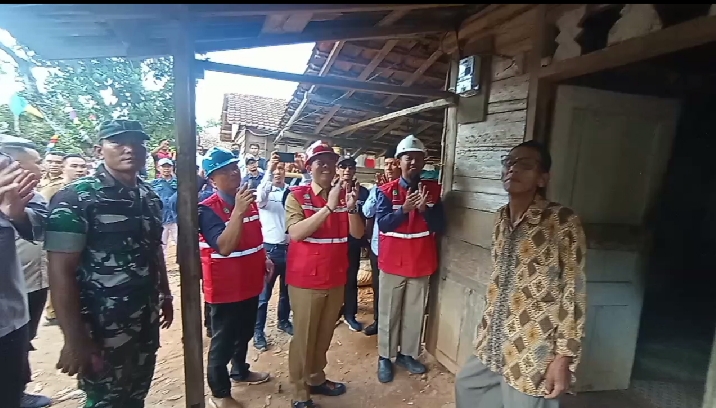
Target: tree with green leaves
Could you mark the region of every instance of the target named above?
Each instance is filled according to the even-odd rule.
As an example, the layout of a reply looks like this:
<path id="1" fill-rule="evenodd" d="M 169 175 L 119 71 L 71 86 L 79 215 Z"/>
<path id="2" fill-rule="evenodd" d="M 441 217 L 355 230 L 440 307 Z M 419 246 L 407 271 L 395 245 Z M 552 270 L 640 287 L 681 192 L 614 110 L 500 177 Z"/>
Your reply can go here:
<path id="1" fill-rule="evenodd" d="M 115 58 L 63 61 L 46 61 L 25 47 L 19 45 L 11 47 L 0 44 L 0 59 L 3 53 L 9 57 L 16 71 L 16 76 L 25 88 L 20 94 L 43 114 L 45 120 L 21 115 L 21 134 L 36 142 L 42 149 L 54 133 L 61 137 L 55 149 L 66 152 L 89 149 L 93 143 L 97 125 L 103 120 L 114 118 L 126 118 L 140 121 L 151 138 L 148 146 L 154 147 L 163 139 L 174 140 L 174 118 L 172 60 L 168 57 L 139 60 L 123 58 Z M 36 67 L 46 68 L 49 74 L 44 83 L 44 92 L 33 72 Z M 13 116 L 4 104 L 0 109 L 0 122 L 13 123 Z"/>

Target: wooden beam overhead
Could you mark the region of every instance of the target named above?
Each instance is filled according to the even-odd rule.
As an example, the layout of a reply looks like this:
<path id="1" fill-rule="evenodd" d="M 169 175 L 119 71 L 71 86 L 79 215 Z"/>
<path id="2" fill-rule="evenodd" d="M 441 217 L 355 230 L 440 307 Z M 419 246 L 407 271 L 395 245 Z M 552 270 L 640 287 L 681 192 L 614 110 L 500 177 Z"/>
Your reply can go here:
<path id="1" fill-rule="evenodd" d="M 465 6 L 465 4 L 233 4 L 229 5 L 221 4 L 217 4 L 201 5 L 200 4 L 192 6 L 192 11 L 202 16 L 242 16 L 259 15 L 282 14 L 291 14 L 304 12 L 319 13 L 346 13 L 367 12 L 401 10 L 411 10 Z"/>
<path id="2" fill-rule="evenodd" d="M 181 5 L 173 4 L 39 4 L 35 5 L 22 5 L 25 7 L 14 7 L 17 5 L 0 5 L 0 13 L 25 13 L 41 10 L 41 15 L 61 21 L 92 22 L 107 20 L 150 19 L 174 19 L 181 11 Z M 454 7 L 465 6 L 465 4 L 190 4 L 188 12 L 192 18 L 233 17 L 254 16 L 280 14 L 313 13 L 344 13 L 375 12 L 405 9 L 409 10 Z"/>
<path id="3" fill-rule="evenodd" d="M 451 97 L 429 102 L 397 111 L 350 125 L 340 129 L 330 132 L 328 136 L 332 137 L 379 123 L 387 121 L 430 110 L 443 108 L 456 105 L 457 96 Z"/>
<path id="4" fill-rule="evenodd" d="M 383 46 L 382 48 L 363 69 L 357 78 L 358 80 L 363 81 L 369 77 L 397 44 L 399 40 L 388 40 Z M 377 26 L 380 27 L 390 26 L 396 22 L 406 14 L 410 10 L 397 10 L 392 12 L 378 23 Z M 339 106 L 336 106 L 323 117 L 314 130 L 314 134 L 318 134 L 325 127 L 339 110 Z M 349 98 L 356 92 L 350 91 L 343 95 L 343 98 Z"/>
<path id="5" fill-rule="evenodd" d="M 308 93 L 308 103 L 313 102 L 328 105 L 337 105 L 348 109 L 374 113 L 381 115 L 389 114 L 395 111 L 383 106 L 364 103 L 342 97 L 338 99 L 333 99 L 317 94 L 312 94 Z M 415 115 L 414 119 L 435 124 L 441 123 L 444 121 L 422 115 Z"/>
<path id="6" fill-rule="evenodd" d="M 296 74 L 220 63 L 208 61 L 195 60 L 195 68 L 200 71 L 205 70 L 279 80 L 285 81 L 319 85 L 333 88 L 353 90 L 357 90 L 363 92 L 373 93 L 394 94 L 430 98 L 450 98 L 454 97 L 454 93 L 441 90 L 428 89 L 420 87 L 408 87 L 343 79 L 330 77 L 321 77 L 314 75 Z"/>
<path id="7" fill-rule="evenodd" d="M 361 148 L 382 149 L 388 146 L 387 144 L 378 142 L 368 143 L 361 141 L 350 140 L 322 135 L 318 135 L 305 133 L 300 133 L 284 130 L 282 138 L 285 139 L 292 139 L 305 140 L 309 142 L 320 140 L 340 147 L 357 149 Z"/>
<path id="8" fill-rule="evenodd" d="M 196 41 L 196 51 L 201 54 L 209 52 L 252 48 L 328 41 L 353 41 L 383 39 L 408 38 L 427 34 L 442 33 L 451 30 L 450 24 L 443 23 L 425 24 L 418 26 L 363 27 L 345 27 L 341 29 L 334 28 L 328 29 L 307 29 L 300 33 L 274 34 L 267 34 L 256 37 L 243 37 L 243 31 L 235 38 L 210 39 L 204 38 Z"/>
<path id="9" fill-rule="evenodd" d="M 708 16 L 691 20 L 650 33 L 640 37 L 630 39 L 584 55 L 554 62 L 539 71 L 539 78 L 554 82 L 609 69 L 681 50 L 690 48 L 716 41 L 716 16 Z"/>

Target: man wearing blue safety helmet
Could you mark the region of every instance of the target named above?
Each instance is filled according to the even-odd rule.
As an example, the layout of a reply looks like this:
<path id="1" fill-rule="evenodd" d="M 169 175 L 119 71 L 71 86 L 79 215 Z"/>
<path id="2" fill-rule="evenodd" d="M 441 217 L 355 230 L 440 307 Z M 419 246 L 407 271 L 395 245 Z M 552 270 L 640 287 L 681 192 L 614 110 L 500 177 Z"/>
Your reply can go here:
<path id="1" fill-rule="evenodd" d="M 270 374 L 250 371 L 246 359 L 249 341 L 252 340 L 260 295 L 264 287 L 266 274 L 273 273 L 273 263 L 268 259 L 264 248 L 258 209 L 255 203 L 254 191 L 241 183 L 242 178 L 238 165 L 239 159 L 228 150 L 214 146 L 204 156 L 202 166 L 206 175 L 214 184 L 216 192 L 199 204 L 199 234 L 204 296 L 210 308 L 211 339 L 208 358 L 207 379 L 213 396 L 212 403 L 219 408 L 240 408 L 241 404 L 231 396 L 231 381 L 253 384 L 267 382 Z M 226 369 L 230 360 L 232 364 L 231 372 Z"/>

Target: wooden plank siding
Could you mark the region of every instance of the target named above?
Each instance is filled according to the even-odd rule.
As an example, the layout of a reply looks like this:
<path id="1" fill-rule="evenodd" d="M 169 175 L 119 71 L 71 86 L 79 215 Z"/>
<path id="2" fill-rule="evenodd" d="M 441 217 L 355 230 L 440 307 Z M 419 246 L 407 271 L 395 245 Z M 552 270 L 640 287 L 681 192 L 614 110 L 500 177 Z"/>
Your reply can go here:
<path id="1" fill-rule="evenodd" d="M 429 345 L 429 351 L 448 369 L 455 372 L 473 352 L 473 344 L 484 306 L 484 301 L 492 267 L 490 250 L 495 211 L 508 201 L 500 180 L 501 167 L 500 160 L 510 149 L 524 140 L 526 126 L 529 77 L 526 67 L 535 13 L 532 8 L 497 27 L 494 33 L 490 80 L 487 113 L 485 121 L 457 125 L 453 171 L 445 200 L 448 221 L 447 232 L 441 243 L 440 281 L 437 288 L 437 321 L 434 326 L 436 341 Z"/>

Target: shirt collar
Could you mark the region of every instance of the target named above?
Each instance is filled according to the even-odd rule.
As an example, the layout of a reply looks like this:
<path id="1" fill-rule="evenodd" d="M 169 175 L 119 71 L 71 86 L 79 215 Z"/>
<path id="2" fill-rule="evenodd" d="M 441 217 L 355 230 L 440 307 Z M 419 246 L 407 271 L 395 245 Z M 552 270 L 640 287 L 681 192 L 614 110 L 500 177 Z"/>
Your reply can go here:
<path id="1" fill-rule="evenodd" d="M 542 214 L 549 204 L 549 201 L 542 197 L 537 195 L 533 201 L 525 212 L 515 225 L 516 226 L 520 224 L 524 219 L 530 224 L 535 225 L 539 224 L 542 218 Z M 501 220 L 510 223 L 509 204 L 503 206 L 500 214 Z"/>
<path id="2" fill-rule="evenodd" d="M 104 163 L 100 163 L 95 170 L 95 177 L 101 182 L 104 187 L 113 187 L 118 184 L 123 185 L 122 183 L 118 183 L 116 179 L 112 176 L 106 168 Z M 138 187 L 144 184 L 143 180 L 137 175 L 137 187 Z M 132 188 L 127 186 L 125 187 Z"/>
<path id="3" fill-rule="evenodd" d="M 314 194 L 317 196 L 321 195 L 321 194 L 324 190 L 321 186 L 316 183 L 312 181 L 311 184 L 311 188 Z"/>

